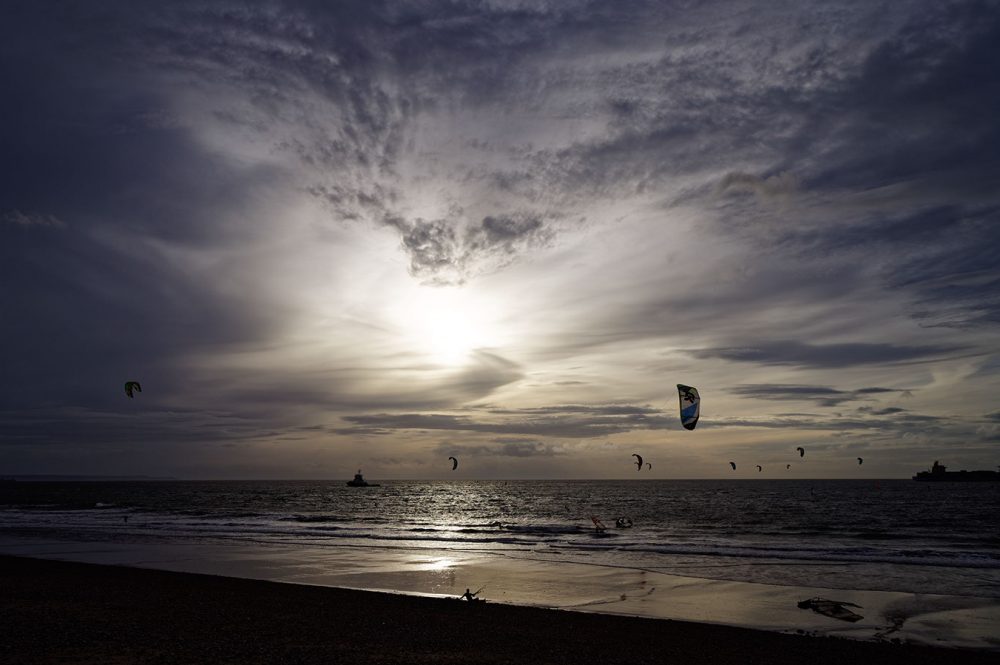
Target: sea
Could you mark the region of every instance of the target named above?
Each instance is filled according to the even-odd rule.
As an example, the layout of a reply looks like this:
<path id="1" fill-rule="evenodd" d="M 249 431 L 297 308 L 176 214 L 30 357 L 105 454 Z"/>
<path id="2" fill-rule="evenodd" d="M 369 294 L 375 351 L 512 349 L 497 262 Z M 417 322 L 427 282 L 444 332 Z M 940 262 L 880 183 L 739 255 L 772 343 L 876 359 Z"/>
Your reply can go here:
<path id="1" fill-rule="evenodd" d="M 1000 483 L 922 483 L 904 480 L 832 480 L 382 481 L 380 487 L 350 488 L 342 481 L 288 481 L 5 482 L 0 488 L 0 538 L 95 543 L 282 545 L 286 548 L 371 548 L 412 552 L 426 550 L 497 554 L 556 563 L 591 563 L 707 579 L 769 584 L 1000 598 Z M 593 518 L 608 528 L 597 529 Z"/>

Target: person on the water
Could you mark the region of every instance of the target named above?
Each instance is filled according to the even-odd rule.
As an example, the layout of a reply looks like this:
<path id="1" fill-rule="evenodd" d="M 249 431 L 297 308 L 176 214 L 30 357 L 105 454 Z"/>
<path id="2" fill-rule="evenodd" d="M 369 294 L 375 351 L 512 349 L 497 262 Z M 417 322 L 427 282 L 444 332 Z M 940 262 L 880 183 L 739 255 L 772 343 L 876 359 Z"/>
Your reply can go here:
<path id="1" fill-rule="evenodd" d="M 592 515 L 591 519 L 594 524 L 596 534 L 603 534 L 607 528 L 597 517 Z"/>
<path id="2" fill-rule="evenodd" d="M 478 592 L 476 593 L 471 592 L 471 588 L 467 588 L 465 593 L 460 597 L 470 602 L 474 602 L 480 600 L 476 596 Z"/>

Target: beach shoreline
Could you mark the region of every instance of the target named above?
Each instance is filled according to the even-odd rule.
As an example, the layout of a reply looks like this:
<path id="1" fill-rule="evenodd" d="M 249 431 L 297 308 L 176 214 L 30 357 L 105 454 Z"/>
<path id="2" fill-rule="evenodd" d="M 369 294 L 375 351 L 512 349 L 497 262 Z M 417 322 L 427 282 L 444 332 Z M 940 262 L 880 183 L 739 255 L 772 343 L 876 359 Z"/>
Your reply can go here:
<path id="1" fill-rule="evenodd" d="M 87 563 L 0 556 L 0 578 L 3 582 L 0 662 L 67 662 L 90 663 L 141 662 L 329 662 L 347 658 L 376 663 L 491 663 L 668 662 L 691 663 L 802 663 L 880 662 L 888 665 L 945 662 L 980 663 L 995 662 L 995 652 L 806 636 L 703 623 L 546 609 L 498 603 L 470 604 L 457 600 Z"/>
<path id="2" fill-rule="evenodd" d="M 994 598 L 826 588 L 752 583 L 690 577 L 623 565 L 611 566 L 585 562 L 548 561 L 531 553 L 499 553 L 449 549 L 410 549 L 290 546 L 278 543 L 242 545 L 201 542 L 67 541 L 6 536 L 0 539 L 0 554 L 169 571 L 436 598 L 456 598 L 469 588 L 490 602 L 518 606 L 717 625 L 819 637 L 842 637 L 873 642 L 894 640 L 904 643 L 1000 651 L 1000 599 Z M 855 622 L 842 621 L 799 607 L 798 603 L 815 596 L 855 604 L 863 618 Z"/>

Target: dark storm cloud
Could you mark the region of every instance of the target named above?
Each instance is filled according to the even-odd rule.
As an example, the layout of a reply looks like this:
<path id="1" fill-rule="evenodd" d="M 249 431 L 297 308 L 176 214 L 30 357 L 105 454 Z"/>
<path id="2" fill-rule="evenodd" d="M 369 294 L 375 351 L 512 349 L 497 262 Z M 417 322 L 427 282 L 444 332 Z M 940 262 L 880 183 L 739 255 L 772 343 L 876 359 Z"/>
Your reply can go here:
<path id="1" fill-rule="evenodd" d="M 870 387 L 847 391 L 825 386 L 799 385 L 793 384 L 749 384 L 730 388 L 728 392 L 745 397 L 767 400 L 792 401 L 811 401 L 820 406 L 830 407 L 837 406 L 846 402 L 864 399 L 869 395 L 885 393 L 899 393 L 899 390 L 884 388 Z"/>
<path id="2" fill-rule="evenodd" d="M 762 343 L 748 346 L 701 349 L 691 353 L 696 357 L 704 359 L 719 358 L 726 360 L 778 366 L 788 365 L 813 368 L 828 368 L 852 366 L 887 364 L 938 358 L 960 351 L 961 347 L 949 346 L 909 346 L 886 343 L 811 344 L 789 340 Z"/>

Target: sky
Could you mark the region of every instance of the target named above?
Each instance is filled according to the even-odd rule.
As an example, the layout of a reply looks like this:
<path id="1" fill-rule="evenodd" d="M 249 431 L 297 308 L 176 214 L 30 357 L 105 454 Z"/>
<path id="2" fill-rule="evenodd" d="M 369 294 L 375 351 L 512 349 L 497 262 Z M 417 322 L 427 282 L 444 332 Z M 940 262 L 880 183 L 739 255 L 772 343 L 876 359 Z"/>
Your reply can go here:
<path id="1" fill-rule="evenodd" d="M 0 474 L 92 474 L 224 478 L 349 478 L 360 466 L 368 478 L 906 478 L 939 459 L 951 469 L 996 469 L 1000 452 L 1000 3 L 904 1 L 544 2 L 13 2 L 0 9 Z M 680 427 L 677 384 L 696 386 L 702 394 L 701 421 L 693 432 Z M 140 381 L 143 392 L 125 397 L 126 380 Z M 637 472 L 631 453 L 641 454 L 653 467 Z"/>

